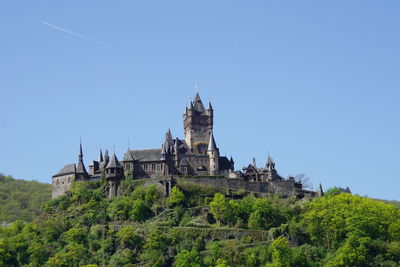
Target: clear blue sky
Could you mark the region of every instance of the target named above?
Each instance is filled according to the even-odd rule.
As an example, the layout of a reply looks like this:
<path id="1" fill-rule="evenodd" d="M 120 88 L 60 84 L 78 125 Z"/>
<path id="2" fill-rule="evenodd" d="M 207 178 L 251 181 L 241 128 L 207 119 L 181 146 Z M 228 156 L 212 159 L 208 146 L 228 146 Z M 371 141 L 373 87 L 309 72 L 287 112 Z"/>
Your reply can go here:
<path id="1" fill-rule="evenodd" d="M 0 172 L 19 178 L 51 182 L 51 176 L 67 163 L 76 162 L 80 135 L 83 142 L 85 163 L 97 158 L 99 144 L 112 151 L 113 144 L 120 159 L 127 147 L 128 139 L 134 149 L 160 147 L 166 130 L 170 127 L 174 136 L 183 137 L 182 116 L 185 106 L 195 94 L 194 83 L 198 79 L 200 93 L 204 101 L 212 100 L 215 111 L 215 138 L 222 154 L 233 155 L 238 170 L 256 157 L 259 165 L 264 165 L 269 150 L 282 176 L 306 173 L 316 186 L 320 181 L 325 188 L 333 186 L 350 187 L 354 193 L 388 199 L 399 199 L 400 173 L 400 123 L 400 1 L 19 1 L 3 0 L 0 4 L 0 97 Z"/>

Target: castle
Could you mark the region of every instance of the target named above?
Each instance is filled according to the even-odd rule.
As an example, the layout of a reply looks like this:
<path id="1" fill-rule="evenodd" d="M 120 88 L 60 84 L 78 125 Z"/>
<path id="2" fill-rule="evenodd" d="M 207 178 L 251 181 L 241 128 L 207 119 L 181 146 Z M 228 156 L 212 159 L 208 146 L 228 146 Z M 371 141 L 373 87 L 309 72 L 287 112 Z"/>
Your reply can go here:
<path id="1" fill-rule="evenodd" d="M 294 195 L 301 197 L 307 195 L 314 196 L 316 192 L 304 190 L 301 183 L 296 182 L 292 176 L 286 179 L 280 176 L 276 170 L 274 161 L 268 156 L 265 168 L 257 168 L 255 160 L 241 171 L 235 171 L 233 158 L 221 156 L 213 134 L 214 112 L 211 102 L 205 107 L 198 93 L 186 108 L 183 117 L 184 139 L 173 138 L 170 129 L 166 132 L 164 141 L 160 148 L 141 150 L 135 150 L 127 149 L 121 162 L 114 153 L 110 158 L 107 149 L 103 155 L 101 148 L 99 154 L 99 159 L 91 162 L 87 172 L 83 159 L 82 143 L 80 146 L 78 163 L 67 164 L 56 174 L 52 178 L 52 197 L 55 198 L 66 193 L 70 187 L 73 181 L 89 181 L 105 179 L 109 182 L 107 194 L 111 199 L 119 194 L 119 183 L 129 174 L 132 179 L 146 179 L 163 187 L 168 196 L 174 177 L 182 177 L 191 182 L 222 187 L 229 189 L 246 191 L 261 194 L 278 194 L 284 196 Z"/>

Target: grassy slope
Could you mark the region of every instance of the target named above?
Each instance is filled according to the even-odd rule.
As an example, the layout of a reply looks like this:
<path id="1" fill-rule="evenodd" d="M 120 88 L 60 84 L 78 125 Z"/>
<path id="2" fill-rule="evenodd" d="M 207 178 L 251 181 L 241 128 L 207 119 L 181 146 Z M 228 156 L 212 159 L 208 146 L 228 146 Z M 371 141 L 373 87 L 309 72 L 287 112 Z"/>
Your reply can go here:
<path id="1" fill-rule="evenodd" d="M 42 205 L 49 201 L 51 198 L 51 185 L 34 181 L 30 181 L 14 179 L 12 177 L 0 175 L 0 223 L 5 222 L 12 222 L 19 219 L 25 221 L 31 221 L 40 214 Z"/>

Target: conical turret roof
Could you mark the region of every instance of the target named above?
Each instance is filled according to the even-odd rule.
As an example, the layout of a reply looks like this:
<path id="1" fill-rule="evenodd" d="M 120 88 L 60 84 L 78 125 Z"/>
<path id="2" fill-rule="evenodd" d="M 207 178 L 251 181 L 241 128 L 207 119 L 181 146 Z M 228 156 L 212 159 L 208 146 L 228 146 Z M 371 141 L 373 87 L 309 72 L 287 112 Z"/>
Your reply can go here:
<path id="1" fill-rule="evenodd" d="M 85 166 L 83 162 L 83 155 L 82 148 L 82 144 L 80 143 L 79 157 L 77 166 L 76 167 L 76 173 L 81 174 L 85 174 L 86 176 L 87 172 Z"/>
<path id="2" fill-rule="evenodd" d="M 111 158 L 106 167 L 106 169 L 113 168 L 121 168 L 121 166 L 115 154 L 116 153 L 114 153 Z"/>
<path id="3" fill-rule="evenodd" d="M 213 151 L 217 150 L 217 148 L 215 140 L 213 134 L 213 132 L 211 132 L 210 137 L 208 148 L 208 151 Z"/>
<path id="4" fill-rule="evenodd" d="M 104 161 L 102 151 L 100 148 L 99 157 L 99 162 L 103 162 Z"/>

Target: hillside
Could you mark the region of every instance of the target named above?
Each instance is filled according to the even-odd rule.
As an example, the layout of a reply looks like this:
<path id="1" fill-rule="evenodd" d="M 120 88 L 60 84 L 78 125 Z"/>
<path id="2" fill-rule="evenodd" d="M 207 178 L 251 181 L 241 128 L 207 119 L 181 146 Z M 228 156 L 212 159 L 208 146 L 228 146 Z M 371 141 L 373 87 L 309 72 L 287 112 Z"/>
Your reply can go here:
<path id="1" fill-rule="evenodd" d="M 34 181 L 19 180 L 8 176 L 0 175 L 0 223 L 7 222 L 12 222 L 16 220 L 20 220 L 28 222 L 31 221 L 41 213 L 41 207 L 51 199 L 51 185 Z"/>
<path id="2" fill-rule="evenodd" d="M 378 201 L 332 190 L 322 198 L 310 200 L 282 199 L 276 197 L 258 198 L 218 188 L 201 186 L 181 181 L 173 187 L 171 194 L 167 199 L 155 186 L 143 188 L 140 181 L 126 180 L 121 185 L 122 195 L 111 200 L 104 198 L 105 184 L 100 182 L 86 183 L 76 183 L 67 195 L 48 202 L 40 218 L 31 223 L 25 224 L 19 221 L 6 228 L 0 228 L 0 266 L 86 266 L 210 266 L 224 267 L 229 266 L 398 266 L 400 262 L 400 210 L 395 206 Z"/>

